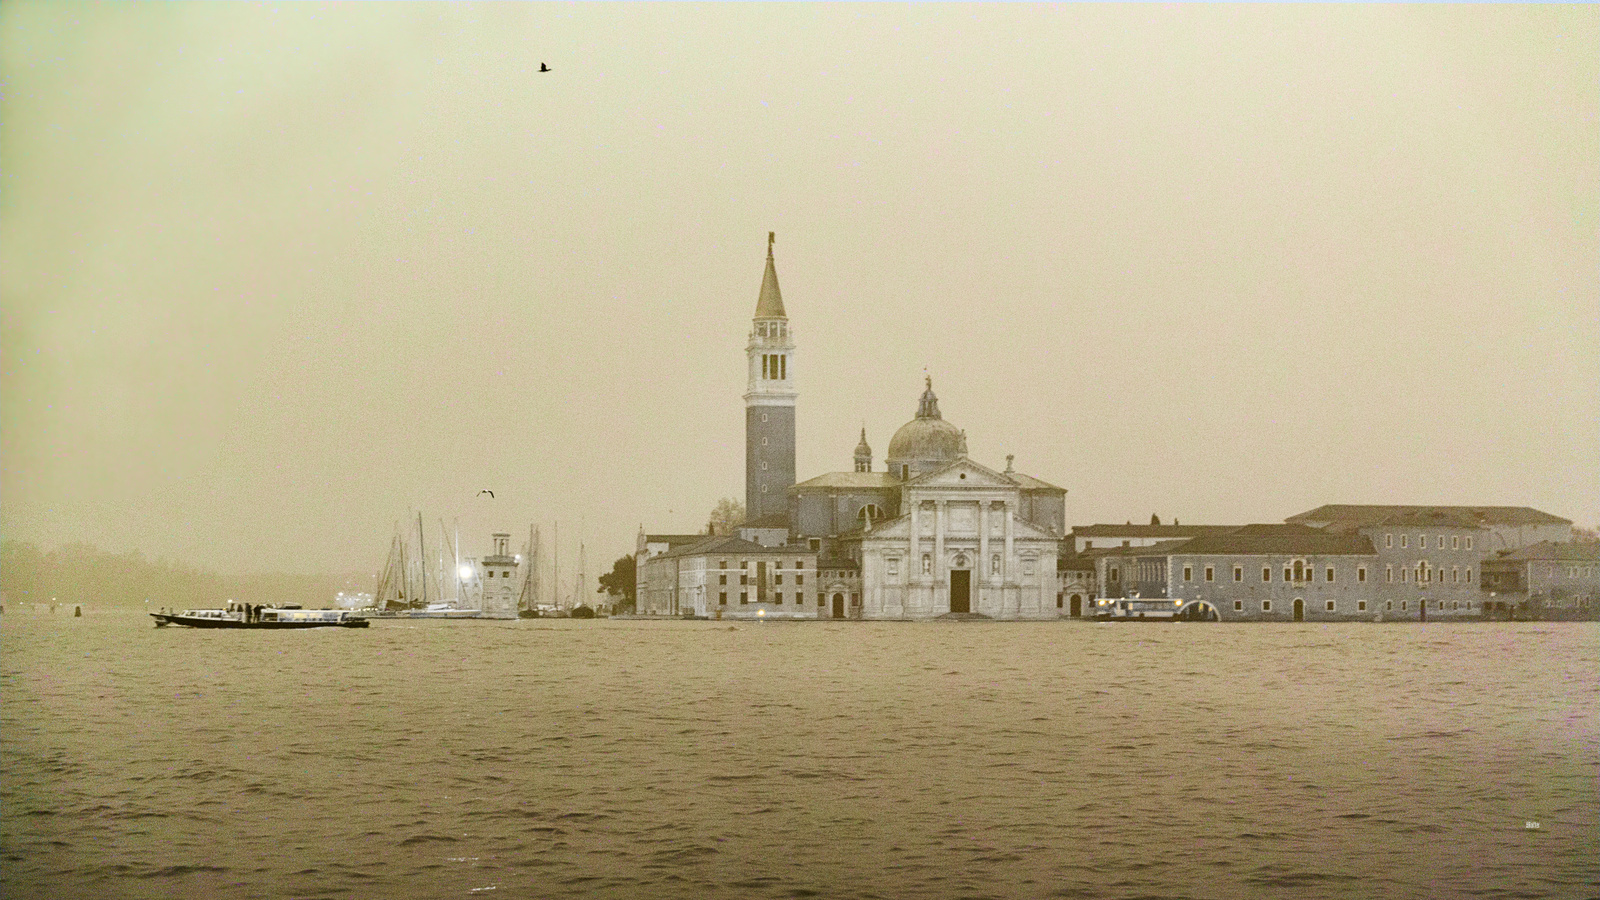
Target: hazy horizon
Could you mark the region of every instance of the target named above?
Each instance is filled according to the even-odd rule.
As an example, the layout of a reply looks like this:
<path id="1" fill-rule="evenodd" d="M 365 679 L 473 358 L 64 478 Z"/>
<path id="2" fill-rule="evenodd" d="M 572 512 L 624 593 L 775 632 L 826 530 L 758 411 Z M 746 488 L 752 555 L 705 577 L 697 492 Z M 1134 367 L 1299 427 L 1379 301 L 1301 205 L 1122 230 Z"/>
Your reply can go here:
<path id="1" fill-rule="evenodd" d="M 696 532 L 720 497 L 743 498 L 744 349 L 770 232 L 796 350 L 798 479 L 847 469 L 863 424 L 880 470 L 890 436 L 914 414 L 925 371 L 979 464 L 1015 468 L 1067 489 L 1068 524 L 1148 520 L 1228 524 L 1273 521 L 1328 503 L 1524 504 L 1591 526 L 1600 520 L 1600 121 L 1600 8 L 1585 6 L 1185 6 L 229 4 L 88 5 L 23 2 L 0 5 L 0 290 L 3 296 L 0 450 L 3 536 L 50 546 L 76 541 L 221 569 L 370 573 L 382 564 L 395 523 L 459 526 L 465 555 L 485 553 L 491 532 L 560 527 L 563 572 L 584 541 L 590 582 L 633 546 L 635 531 Z"/>

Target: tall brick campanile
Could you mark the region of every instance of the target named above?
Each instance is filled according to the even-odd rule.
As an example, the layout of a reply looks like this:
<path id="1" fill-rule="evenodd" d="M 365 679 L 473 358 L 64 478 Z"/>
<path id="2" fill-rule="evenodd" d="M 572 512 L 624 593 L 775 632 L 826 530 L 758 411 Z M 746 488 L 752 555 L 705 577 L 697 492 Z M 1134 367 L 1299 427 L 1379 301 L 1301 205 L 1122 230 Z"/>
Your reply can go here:
<path id="1" fill-rule="evenodd" d="M 746 522 L 752 522 L 776 513 L 788 514 L 786 490 L 795 484 L 795 409 L 797 396 L 791 370 L 795 348 L 781 297 L 772 250 L 776 234 L 769 232 L 768 255 L 748 344 L 748 389 L 744 396 L 746 407 Z"/>

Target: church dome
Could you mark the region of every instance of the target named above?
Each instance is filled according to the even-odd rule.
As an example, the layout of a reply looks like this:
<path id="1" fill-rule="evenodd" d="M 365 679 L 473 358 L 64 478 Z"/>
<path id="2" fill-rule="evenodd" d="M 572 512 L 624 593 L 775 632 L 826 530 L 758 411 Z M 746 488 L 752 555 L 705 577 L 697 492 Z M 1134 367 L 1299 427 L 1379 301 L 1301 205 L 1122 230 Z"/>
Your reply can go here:
<path id="1" fill-rule="evenodd" d="M 887 458 L 890 472 L 905 477 L 913 477 L 959 459 L 966 454 L 965 436 L 958 428 L 942 419 L 930 379 L 920 401 L 916 418 L 901 427 L 894 435 L 888 447 Z"/>

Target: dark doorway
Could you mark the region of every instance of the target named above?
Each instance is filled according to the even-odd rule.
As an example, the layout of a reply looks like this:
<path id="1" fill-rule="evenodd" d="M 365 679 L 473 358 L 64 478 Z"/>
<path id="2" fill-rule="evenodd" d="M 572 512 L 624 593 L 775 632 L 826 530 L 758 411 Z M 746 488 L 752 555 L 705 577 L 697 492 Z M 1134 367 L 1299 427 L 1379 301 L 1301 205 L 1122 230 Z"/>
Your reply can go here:
<path id="1" fill-rule="evenodd" d="M 844 595 L 841 593 L 835 593 L 832 598 L 832 618 L 841 619 L 845 617 Z"/>
<path id="2" fill-rule="evenodd" d="M 1080 595 L 1075 594 L 1070 596 L 1069 617 L 1081 617 L 1082 613 L 1082 600 Z"/>
<path id="3" fill-rule="evenodd" d="M 970 570 L 950 570 L 950 612 L 955 613 L 970 613 Z"/>
<path id="4" fill-rule="evenodd" d="M 1296 598 L 1293 602 L 1293 620 L 1297 622 L 1304 621 L 1304 604 L 1302 598 Z"/>

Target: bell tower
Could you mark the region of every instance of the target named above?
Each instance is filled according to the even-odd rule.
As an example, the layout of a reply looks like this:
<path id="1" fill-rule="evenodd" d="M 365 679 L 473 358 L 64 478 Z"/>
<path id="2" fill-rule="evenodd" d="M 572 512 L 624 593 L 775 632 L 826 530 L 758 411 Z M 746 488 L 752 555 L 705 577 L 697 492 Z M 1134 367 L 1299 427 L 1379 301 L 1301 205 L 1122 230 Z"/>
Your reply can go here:
<path id="1" fill-rule="evenodd" d="M 744 396 L 746 407 L 746 522 L 753 522 L 774 513 L 788 513 L 786 490 L 795 483 L 795 409 L 797 396 L 791 370 L 795 347 L 780 293 L 773 255 L 774 232 L 769 232 L 767 259 L 747 347 L 748 389 Z"/>

